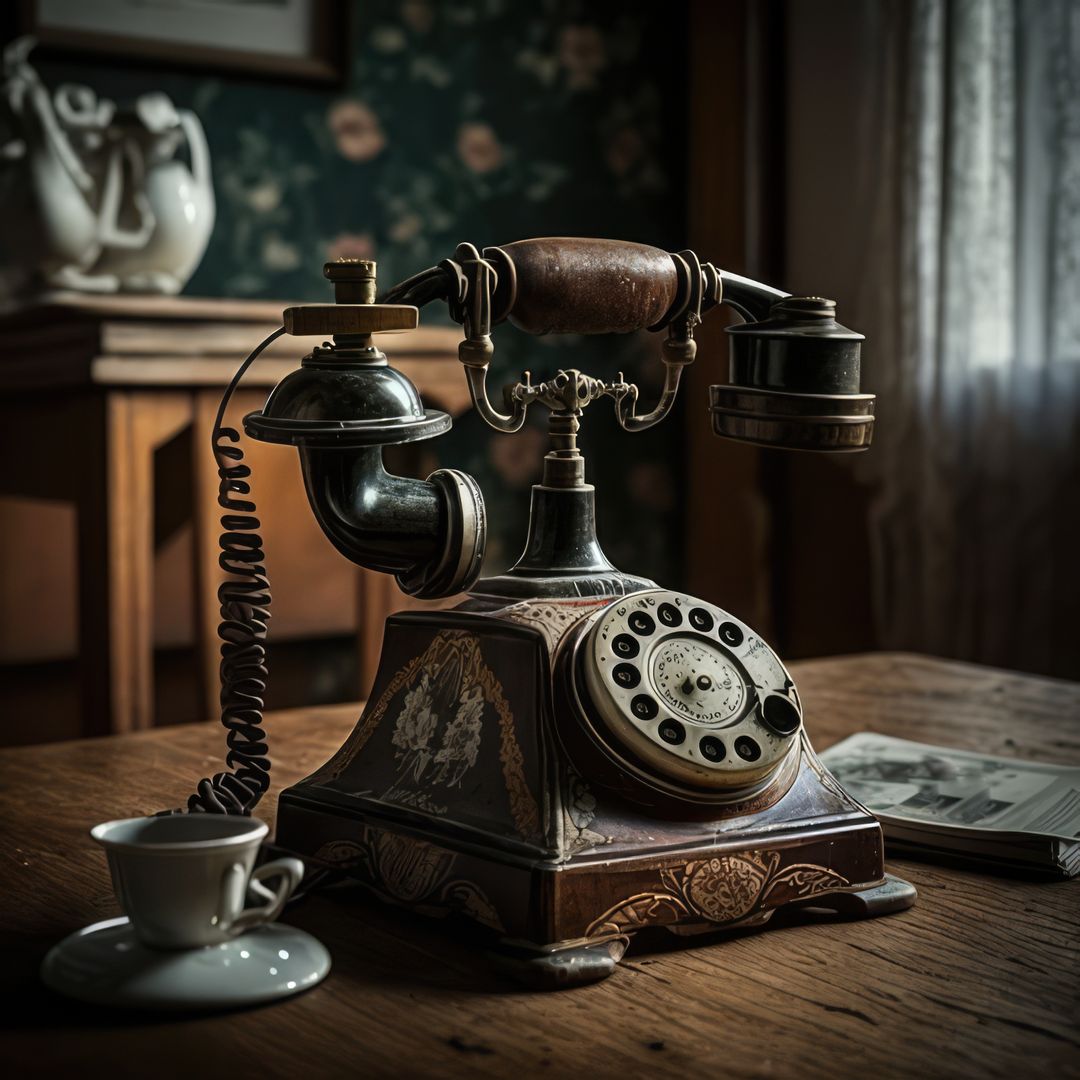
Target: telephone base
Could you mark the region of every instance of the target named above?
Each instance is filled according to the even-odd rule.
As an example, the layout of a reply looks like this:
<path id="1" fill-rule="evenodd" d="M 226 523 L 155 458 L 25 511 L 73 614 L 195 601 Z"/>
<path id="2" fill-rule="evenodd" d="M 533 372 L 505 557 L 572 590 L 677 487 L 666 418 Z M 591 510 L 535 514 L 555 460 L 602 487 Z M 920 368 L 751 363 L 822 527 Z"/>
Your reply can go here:
<path id="1" fill-rule="evenodd" d="M 289 791 L 283 793 L 277 848 L 301 855 L 313 870 L 332 869 L 365 885 L 376 898 L 428 917 L 462 916 L 478 924 L 491 964 L 528 988 L 549 991 L 589 985 L 613 974 L 636 934 L 664 930 L 677 937 L 697 939 L 702 944 L 723 941 L 730 932 L 766 929 L 779 910 L 804 908 L 829 913 L 841 920 L 871 918 L 907 910 L 918 896 L 913 885 L 888 873 L 863 885 L 828 888 L 825 868 L 799 859 L 822 857 L 806 847 L 789 857 L 754 848 L 707 854 L 684 852 L 651 874 L 658 883 L 652 891 L 637 884 L 629 896 L 621 879 L 640 877 L 641 859 L 585 876 L 536 863 L 530 866 L 467 846 L 455 851 L 446 846 L 446 838 L 386 830 L 373 823 L 350 823 L 328 808 L 320 809 Z M 844 867 L 850 859 L 852 834 L 837 833 L 829 843 L 838 866 Z M 576 924 L 583 902 L 607 909 L 587 926 Z M 767 882 L 794 878 L 795 891 L 781 897 Z M 582 929 L 585 936 L 544 942 L 544 933 Z M 747 885 L 746 874 L 769 870 L 773 873 Z"/>
<path id="2" fill-rule="evenodd" d="M 661 927 L 678 934 L 763 926 L 781 907 L 824 907 L 849 917 L 871 917 L 911 906 L 914 888 L 884 873 L 881 825 L 823 769 L 801 731 L 772 786 L 737 803 L 675 813 L 632 803 L 598 774 L 587 778 L 577 772 L 559 733 L 573 719 L 562 695 L 552 692 L 552 655 L 570 626 L 609 599 L 577 598 L 510 607 L 399 614 L 388 619 L 383 657 L 369 704 L 343 747 L 315 773 L 281 794 L 276 844 L 319 868 L 337 870 L 367 885 L 378 897 L 430 916 L 462 915 L 488 929 L 499 963 L 530 985 L 551 989 L 593 982 L 611 975 L 635 933 Z"/>

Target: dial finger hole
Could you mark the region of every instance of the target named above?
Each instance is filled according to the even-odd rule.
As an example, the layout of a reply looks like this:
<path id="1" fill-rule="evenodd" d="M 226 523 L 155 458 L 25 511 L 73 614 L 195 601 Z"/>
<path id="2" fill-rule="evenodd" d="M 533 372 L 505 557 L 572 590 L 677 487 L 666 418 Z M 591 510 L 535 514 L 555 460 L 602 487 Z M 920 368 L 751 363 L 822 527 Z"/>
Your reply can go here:
<path id="1" fill-rule="evenodd" d="M 761 749 L 758 743 L 752 738 L 748 736 L 740 736 L 735 742 L 734 747 L 736 754 L 742 759 L 746 761 L 751 762 L 758 760 L 761 755 Z"/>
<path id="2" fill-rule="evenodd" d="M 662 722 L 657 729 L 660 738 L 665 742 L 672 745 L 677 745 L 682 743 L 686 737 L 686 731 L 682 724 L 669 718 Z"/>
<path id="3" fill-rule="evenodd" d="M 678 608 L 671 604 L 667 603 L 662 603 L 657 610 L 657 617 L 662 624 L 668 627 L 674 627 L 679 626 L 682 622 L 682 615 Z"/>
<path id="4" fill-rule="evenodd" d="M 703 757 L 710 762 L 717 763 L 722 761 L 726 755 L 726 748 L 723 742 L 718 738 L 714 736 L 704 736 L 699 743 L 699 749 Z"/>

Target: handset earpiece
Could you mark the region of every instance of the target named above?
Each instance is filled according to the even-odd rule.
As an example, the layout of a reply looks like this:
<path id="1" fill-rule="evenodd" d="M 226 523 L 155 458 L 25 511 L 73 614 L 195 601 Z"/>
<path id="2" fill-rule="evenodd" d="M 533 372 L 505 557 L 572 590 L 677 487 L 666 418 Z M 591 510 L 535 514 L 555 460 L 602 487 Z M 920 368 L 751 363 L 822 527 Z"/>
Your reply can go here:
<path id="1" fill-rule="evenodd" d="M 748 321 L 726 328 L 730 339 L 729 384 L 710 385 L 710 409 L 714 432 L 723 437 L 772 447 L 823 452 L 850 452 L 868 449 L 872 439 L 875 395 L 860 392 L 860 350 L 864 336 L 836 322 L 836 302 L 825 298 L 791 296 L 757 282 L 721 271 L 723 302 L 733 307 Z"/>
<path id="2" fill-rule="evenodd" d="M 262 441 L 292 445 L 298 448 L 310 505 L 325 534 L 341 553 L 360 566 L 394 575 L 401 590 L 421 599 L 443 598 L 467 590 L 478 576 L 486 543 L 486 517 L 482 494 L 474 479 L 459 470 L 440 469 L 423 481 L 388 474 L 383 463 L 383 447 L 429 439 L 450 430 L 452 420 L 446 413 L 424 407 L 416 388 L 372 342 L 372 334 L 409 330 L 418 325 L 418 310 L 410 304 L 375 304 L 375 263 L 359 260 L 326 264 L 324 273 L 334 284 L 338 303 L 286 309 L 285 330 L 296 335 L 333 334 L 334 340 L 315 350 L 273 390 L 263 409 L 244 417 L 245 432 Z"/>

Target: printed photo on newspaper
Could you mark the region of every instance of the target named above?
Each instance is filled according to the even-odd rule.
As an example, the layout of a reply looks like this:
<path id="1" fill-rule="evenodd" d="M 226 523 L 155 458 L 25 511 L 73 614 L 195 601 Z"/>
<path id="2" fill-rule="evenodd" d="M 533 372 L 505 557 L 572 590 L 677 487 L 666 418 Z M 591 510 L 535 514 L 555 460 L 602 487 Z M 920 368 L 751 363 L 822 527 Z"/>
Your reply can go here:
<path id="1" fill-rule="evenodd" d="M 849 738 L 822 754 L 822 760 L 842 785 L 873 812 L 908 818 L 946 827 L 961 827 L 1035 833 L 1069 839 L 1080 838 L 1080 769 L 995 757 L 922 744 L 871 733 L 862 733 Z"/>
<path id="2" fill-rule="evenodd" d="M 843 786 L 881 820 L 887 838 L 909 848 L 966 853 L 974 858 L 1018 865 L 1042 865 L 1071 876 L 1080 862 L 1080 768 L 997 757 L 907 741 L 873 733 L 860 733 L 832 747 L 820 755 L 824 764 Z"/>

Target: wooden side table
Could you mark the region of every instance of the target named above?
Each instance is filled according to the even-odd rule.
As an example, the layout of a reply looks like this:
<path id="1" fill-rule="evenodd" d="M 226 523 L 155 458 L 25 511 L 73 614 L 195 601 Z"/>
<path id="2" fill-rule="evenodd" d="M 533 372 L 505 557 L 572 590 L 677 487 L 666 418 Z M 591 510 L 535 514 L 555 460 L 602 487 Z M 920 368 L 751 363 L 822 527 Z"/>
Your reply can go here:
<path id="1" fill-rule="evenodd" d="M 85 735 L 136 730 L 153 724 L 154 518 L 155 487 L 154 454 L 188 428 L 192 433 L 190 475 L 195 513 L 192 570 L 196 593 L 195 633 L 208 717 L 217 710 L 218 480 L 209 437 L 222 390 L 243 357 L 280 323 L 282 303 L 198 299 L 56 295 L 0 316 L 0 392 L 6 419 L 0 427 L 0 494 L 73 503 L 77 517 L 78 647 Z M 264 447 L 251 451 L 260 514 L 283 526 L 275 531 L 267 562 L 288 570 L 285 592 L 326 589 L 351 604 L 359 586 L 362 625 L 379 627 L 392 600 L 381 585 L 365 594 L 362 575 L 325 544 L 307 507 L 294 454 L 262 458 Z M 469 406 L 468 395 L 456 361 L 457 330 L 435 326 L 393 337 L 394 364 L 417 383 L 428 402 L 455 415 Z M 237 428 L 244 413 L 260 407 L 267 393 L 319 339 L 282 338 L 272 344 L 246 376 L 227 418 Z M 49 612 L 38 610 L 32 619 L 49 620 Z M 365 612 L 370 599 L 380 610 Z"/>

